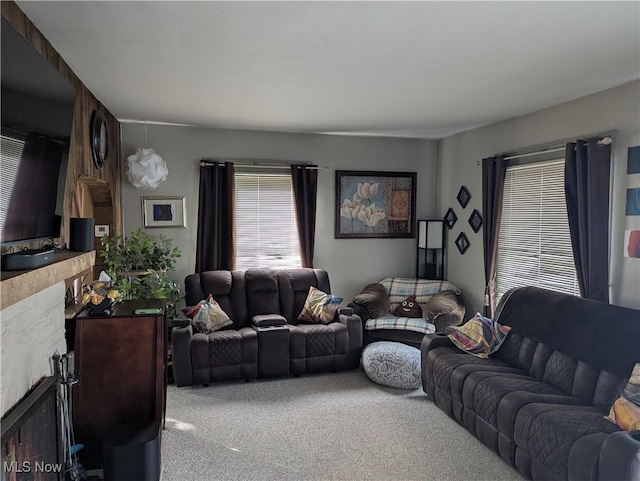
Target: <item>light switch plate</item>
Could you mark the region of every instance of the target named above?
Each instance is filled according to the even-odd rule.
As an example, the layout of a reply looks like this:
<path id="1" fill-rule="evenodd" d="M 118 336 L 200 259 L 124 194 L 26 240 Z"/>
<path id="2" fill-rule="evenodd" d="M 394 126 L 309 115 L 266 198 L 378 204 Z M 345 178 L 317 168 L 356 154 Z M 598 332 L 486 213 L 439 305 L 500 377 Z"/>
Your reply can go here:
<path id="1" fill-rule="evenodd" d="M 95 225 L 95 237 L 101 237 L 108 236 L 109 234 L 109 225 Z"/>

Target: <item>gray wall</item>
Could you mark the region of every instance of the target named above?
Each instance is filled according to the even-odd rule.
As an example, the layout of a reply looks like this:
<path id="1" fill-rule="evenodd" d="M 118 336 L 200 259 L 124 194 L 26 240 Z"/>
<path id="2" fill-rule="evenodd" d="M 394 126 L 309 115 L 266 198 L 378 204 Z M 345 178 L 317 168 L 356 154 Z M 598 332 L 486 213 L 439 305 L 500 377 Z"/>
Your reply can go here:
<path id="1" fill-rule="evenodd" d="M 625 197 L 627 187 L 640 187 L 638 175 L 630 176 L 626 174 L 628 147 L 640 145 L 640 82 L 635 81 L 624 85 L 524 116 L 469 131 L 443 139 L 438 144 L 438 215 L 444 215 L 449 207 L 454 207 L 459 219 L 448 235 L 448 280 L 462 289 L 475 310 L 480 310 L 483 304 L 484 280 L 482 245 L 482 230 L 475 234 L 466 221 L 474 208 L 482 211 L 481 167 L 478 163 L 482 158 L 502 153 L 615 130 L 614 148 L 610 238 L 611 242 L 610 269 L 612 303 L 640 309 L 640 259 L 623 258 L 623 237 L 625 229 L 640 229 L 640 216 L 625 216 Z M 468 237 L 472 246 L 461 256 L 453 242 L 462 229 Z M 467 186 L 472 196 L 470 203 L 463 210 L 455 199 L 461 185 Z"/>
<path id="2" fill-rule="evenodd" d="M 294 162 L 310 161 L 322 166 L 328 166 L 332 170 L 319 172 L 318 200 L 314 267 L 325 268 L 329 272 L 333 293 L 345 298 L 344 306 L 364 285 L 391 275 L 415 276 L 416 239 L 334 239 L 335 205 L 335 170 L 417 171 L 417 218 L 429 218 L 435 214 L 436 189 L 435 159 L 435 142 L 420 140 L 242 131 L 148 124 L 147 129 L 147 146 L 153 149 L 166 160 L 169 171 L 168 180 L 153 191 L 137 190 L 124 178 L 123 183 L 123 221 L 125 234 L 142 225 L 141 196 L 186 196 L 187 216 L 187 229 L 163 228 L 146 229 L 152 237 L 161 234 L 174 240 L 183 253 L 173 277 L 182 284 L 185 276 L 194 272 L 198 200 L 199 160 L 203 158 L 268 159 Z M 123 161 L 144 143 L 144 123 L 127 123 L 122 125 L 122 147 Z"/>

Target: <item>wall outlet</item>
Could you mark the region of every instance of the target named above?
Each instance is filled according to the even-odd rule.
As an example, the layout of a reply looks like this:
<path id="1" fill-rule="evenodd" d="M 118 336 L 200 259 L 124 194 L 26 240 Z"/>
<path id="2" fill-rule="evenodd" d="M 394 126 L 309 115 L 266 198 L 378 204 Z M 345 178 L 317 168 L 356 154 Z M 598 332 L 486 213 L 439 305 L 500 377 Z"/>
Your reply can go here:
<path id="1" fill-rule="evenodd" d="M 95 225 L 95 237 L 101 237 L 108 236 L 109 234 L 109 225 Z"/>

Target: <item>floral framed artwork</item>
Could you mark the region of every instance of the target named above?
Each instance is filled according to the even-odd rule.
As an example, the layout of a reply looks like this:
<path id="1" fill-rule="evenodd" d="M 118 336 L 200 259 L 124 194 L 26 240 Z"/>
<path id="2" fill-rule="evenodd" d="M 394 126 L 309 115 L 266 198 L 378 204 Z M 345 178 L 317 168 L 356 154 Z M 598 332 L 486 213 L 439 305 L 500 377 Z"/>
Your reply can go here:
<path id="1" fill-rule="evenodd" d="M 186 214 L 185 197 L 142 197 L 142 205 L 143 227 L 146 228 L 172 227 L 186 227 Z"/>
<path id="2" fill-rule="evenodd" d="M 416 172 L 336 171 L 335 184 L 336 197 L 335 228 L 335 238 L 415 238 L 415 224 Z"/>

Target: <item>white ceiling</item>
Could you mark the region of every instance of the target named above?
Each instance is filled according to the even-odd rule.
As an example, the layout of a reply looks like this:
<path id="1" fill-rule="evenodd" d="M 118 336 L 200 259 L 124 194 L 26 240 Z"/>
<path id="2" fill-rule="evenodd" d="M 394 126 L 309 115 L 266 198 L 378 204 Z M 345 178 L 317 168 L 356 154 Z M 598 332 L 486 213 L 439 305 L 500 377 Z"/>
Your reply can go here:
<path id="1" fill-rule="evenodd" d="M 94 95 L 118 118 L 225 128 L 437 138 L 545 108 L 640 78 L 640 2 L 635 1 L 425 2 L 274 2 L 215 1 L 180 2 L 17 1 L 20 7 L 43 33 Z"/>

